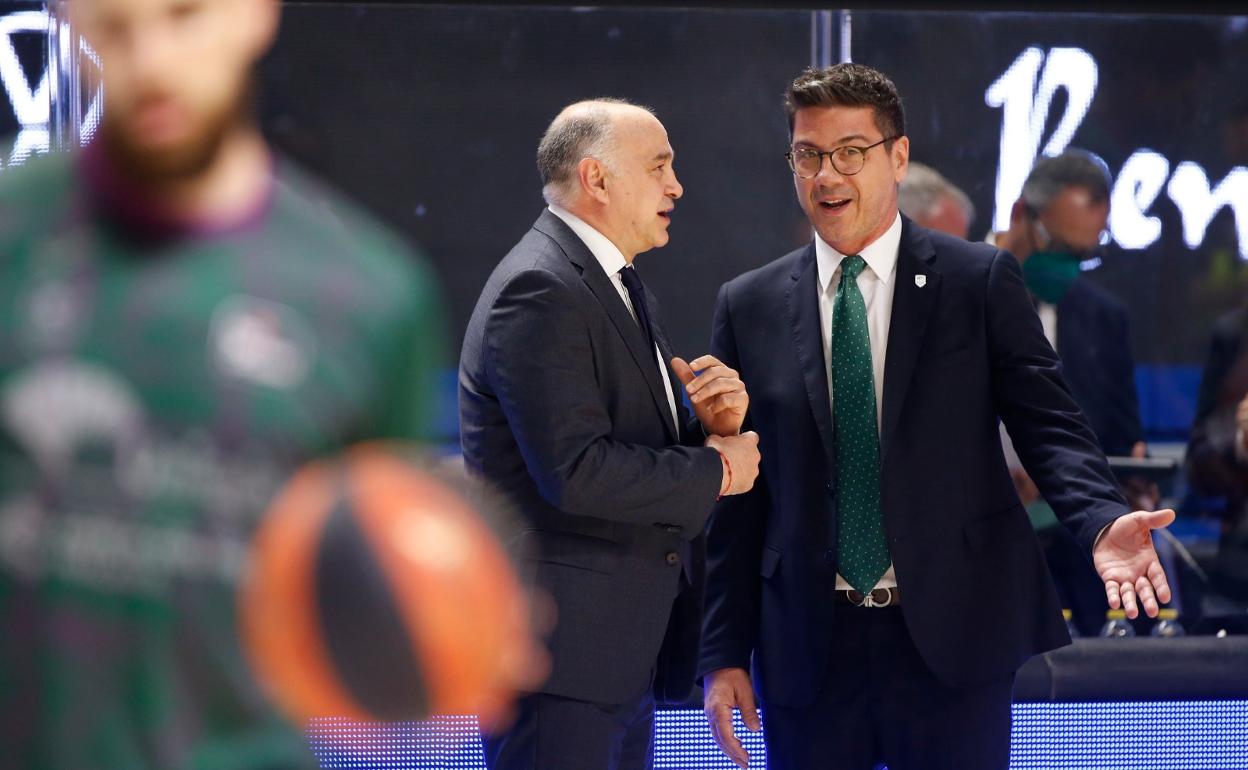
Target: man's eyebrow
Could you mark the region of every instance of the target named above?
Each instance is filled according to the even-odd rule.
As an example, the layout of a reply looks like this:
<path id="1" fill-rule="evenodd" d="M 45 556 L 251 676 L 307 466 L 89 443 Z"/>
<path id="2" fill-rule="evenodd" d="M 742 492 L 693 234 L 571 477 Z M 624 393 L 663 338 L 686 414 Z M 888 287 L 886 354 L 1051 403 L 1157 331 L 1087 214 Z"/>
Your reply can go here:
<path id="1" fill-rule="evenodd" d="M 834 147 L 843 146 L 852 141 L 857 140 L 870 143 L 870 138 L 861 134 L 853 134 L 844 136 L 837 140 Z M 803 140 L 794 142 L 794 146 L 803 147 L 817 148 L 816 144 Z"/>

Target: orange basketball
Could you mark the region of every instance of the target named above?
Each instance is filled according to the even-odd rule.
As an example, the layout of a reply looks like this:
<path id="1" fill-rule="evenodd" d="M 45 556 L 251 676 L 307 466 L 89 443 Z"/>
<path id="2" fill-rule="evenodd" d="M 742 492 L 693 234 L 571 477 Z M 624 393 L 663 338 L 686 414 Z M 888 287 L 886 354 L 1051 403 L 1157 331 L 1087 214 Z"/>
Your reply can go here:
<path id="1" fill-rule="evenodd" d="M 462 493 L 394 448 L 373 444 L 353 448 L 338 459 L 314 462 L 297 473 L 267 510 L 253 541 L 248 576 L 240 590 L 239 609 L 243 641 L 255 672 L 282 709 L 299 724 L 315 717 L 392 720 L 420 719 L 432 714 L 477 714 L 488 721 L 509 705 L 530 637 L 525 595 L 496 533 Z"/>

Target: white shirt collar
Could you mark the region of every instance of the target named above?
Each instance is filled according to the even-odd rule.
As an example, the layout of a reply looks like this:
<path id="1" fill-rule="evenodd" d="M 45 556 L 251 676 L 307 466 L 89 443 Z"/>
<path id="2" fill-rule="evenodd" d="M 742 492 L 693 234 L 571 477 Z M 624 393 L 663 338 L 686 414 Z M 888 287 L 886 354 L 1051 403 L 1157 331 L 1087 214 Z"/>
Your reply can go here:
<path id="1" fill-rule="evenodd" d="M 608 277 L 615 277 L 619 270 L 627 266 L 627 261 L 618 247 L 603 234 L 580 218 L 558 205 L 550 204 L 548 208 L 550 212 L 565 222 L 584 243 L 602 267 Z"/>
<path id="2" fill-rule="evenodd" d="M 902 225 L 900 213 L 898 213 L 893 223 L 885 233 L 862 249 L 859 254 L 881 283 L 889 283 L 893 275 L 898 257 Z M 835 272 L 846 257 L 828 244 L 816 233 L 814 239 L 819 283 L 821 292 L 827 292 Z"/>

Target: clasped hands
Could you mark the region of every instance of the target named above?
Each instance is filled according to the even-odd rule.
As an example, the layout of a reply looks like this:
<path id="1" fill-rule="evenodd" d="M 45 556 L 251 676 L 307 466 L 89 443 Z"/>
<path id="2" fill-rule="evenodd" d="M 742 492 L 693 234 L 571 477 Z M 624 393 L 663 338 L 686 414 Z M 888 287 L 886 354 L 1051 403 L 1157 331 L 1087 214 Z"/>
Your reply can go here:
<path id="1" fill-rule="evenodd" d="M 672 359 L 671 364 L 673 371 L 684 387 L 694 411 L 709 437 L 704 444 L 720 452 L 723 469 L 723 478 L 720 491 L 721 496 L 740 494 L 751 490 L 759 471 L 758 435 L 751 431 L 740 433 L 749 403 L 749 396 L 738 372 L 711 355 L 705 355 L 688 362 L 678 357 Z"/>

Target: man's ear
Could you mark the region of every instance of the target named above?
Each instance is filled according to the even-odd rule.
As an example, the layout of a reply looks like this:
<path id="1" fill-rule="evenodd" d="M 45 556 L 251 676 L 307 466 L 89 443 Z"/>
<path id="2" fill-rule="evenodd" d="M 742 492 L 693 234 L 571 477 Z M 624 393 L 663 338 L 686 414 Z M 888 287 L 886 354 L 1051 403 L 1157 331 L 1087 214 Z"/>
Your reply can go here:
<path id="1" fill-rule="evenodd" d="M 607 172 L 604 164 L 597 158 L 587 157 L 582 159 L 578 165 L 578 178 L 583 193 L 601 204 L 605 205 L 609 203 L 609 195 L 606 182 Z"/>
<path id="2" fill-rule="evenodd" d="M 896 183 L 900 184 L 906 177 L 908 172 L 909 154 L 909 141 L 907 136 L 901 136 L 894 141 L 891 155 L 894 166 L 894 174 Z"/>
<path id="3" fill-rule="evenodd" d="M 1028 218 L 1029 213 L 1028 208 L 1024 200 L 1021 197 L 1011 206 L 1010 219 L 1011 226 L 1021 223 L 1024 219 Z"/>

